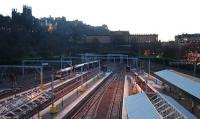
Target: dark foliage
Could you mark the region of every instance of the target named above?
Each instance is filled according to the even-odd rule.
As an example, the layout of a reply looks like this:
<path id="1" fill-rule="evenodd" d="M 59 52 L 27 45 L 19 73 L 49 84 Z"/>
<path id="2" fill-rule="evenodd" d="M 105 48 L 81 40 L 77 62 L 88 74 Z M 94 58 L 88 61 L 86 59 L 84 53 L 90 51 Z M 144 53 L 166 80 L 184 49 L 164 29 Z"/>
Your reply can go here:
<path id="1" fill-rule="evenodd" d="M 24 14 L 27 12 L 17 13 L 14 9 L 12 12 L 12 17 L 4 16 L 0 15 L 0 63 L 15 63 L 20 60 L 25 58 L 34 57 L 50 57 L 56 55 L 61 55 L 66 54 L 64 55 L 72 54 L 75 52 L 85 51 L 83 46 L 84 40 L 83 41 L 84 36 L 89 35 L 108 35 L 110 31 L 108 29 L 106 25 L 96 27 L 85 24 L 82 22 L 77 20 L 73 21 L 66 21 L 66 17 L 56 18 L 51 18 L 53 17 L 37 19 L 30 14 Z M 53 32 L 49 33 L 47 31 L 49 23 L 53 25 Z M 81 47 L 84 50 L 80 50 Z"/>

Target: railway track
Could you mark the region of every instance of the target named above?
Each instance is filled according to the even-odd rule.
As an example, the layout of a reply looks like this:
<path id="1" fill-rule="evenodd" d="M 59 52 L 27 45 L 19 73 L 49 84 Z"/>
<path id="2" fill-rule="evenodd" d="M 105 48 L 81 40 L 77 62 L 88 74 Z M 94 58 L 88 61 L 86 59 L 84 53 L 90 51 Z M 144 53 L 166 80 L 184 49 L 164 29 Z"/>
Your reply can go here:
<path id="1" fill-rule="evenodd" d="M 124 90 L 123 92 L 124 86 L 124 74 L 122 73 L 119 78 L 119 82 L 117 88 L 115 92 L 114 97 L 112 102 L 113 102 L 111 109 L 111 111 L 109 115 L 109 118 L 112 119 L 117 119 L 121 118 L 121 113 L 122 113 L 121 111 L 123 102 L 122 98 L 123 100 L 123 94 Z"/>
<path id="2" fill-rule="evenodd" d="M 119 119 L 121 118 L 121 114 L 123 99 L 123 95 L 124 77 L 124 72 L 118 72 L 114 74 L 108 79 L 100 86 L 97 89 L 93 94 L 93 95 L 88 98 L 81 106 L 70 114 L 69 115 L 69 116 L 65 118 L 70 119 Z"/>
<path id="3" fill-rule="evenodd" d="M 96 75 L 97 75 L 98 71 L 93 71 L 95 72 L 92 72 L 87 75 L 87 74 L 83 76 L 83 82 L 81 81 L 81 77 L 78 77 L 80 78 L 76 80 L 72 80 L 74 81 L 67 85 L 62 85 L 62 86 L 57 88 L 56 90 L 55 88 L 55 93 L 56 97 L 55 95 L 55 100 L 58 100 L 59 99 L 73 90 L 80 86 L 81 84 L 86 82 L 90 79 Z"/>
<path id="4" fill-rule="evenodd" d="M 5 98 L 9 98 L 7 97 L 14 95 L 18 95 L 19 93 L 23 93 L 23 92 L 31 89 L 37 87 L 40 83 L 39 79 L 38 81 L 30 83 L 27 83 L 30 85 L 23 85 L 22 87 L 20 83 L 19 86 L 19 87 L 14 88 L 10 88 L 7 90 L 0 92 L 0 100 Z M 51 75 L 48 73 L 47 75 L 46 72 L 43 79 L 45 84 L 46 83 L 47 83 L 51 81 Z M 55 81 L 56 84 L 60 82 L 59 81 Z M 47 86 L 48 88 L 48 85 Z"/>
<path id="5" fill-rule="evenodd" d="M 55 95 L 54 101 L 56 101 L 63 97 L 65 95 L 69 93 L 73 90 L 80 86 L 81 84 L 86 82 L 93 77 L 98 73 L 97 69 L 96 71 L 91 72 L 88 74 L 83 75 L 83 80 L 79 80 L 82 78 L 80 77 L 79 77 L 75 80 L 73 80 L 56 88 L 54 89 Z M 49 100 L 45 102 L 41 104 L 40 105 L 39 111 L 40 110 L 41 110 L 45 108 L 50 105 L 51 105 L 51 100 Z M 31 117 L 38 112 L 38 109 L 34 109 L 36 110 L 32 110 L 29 114 L 26 114 L 26 117 L 29 118 Z M 24 115 L 23 117 L 25 117 Z M 51 90 L 50 91 L 51 93 Z"/>
<path id="6" fill-rule="evenodd" d="M 16 100 L 16 102 L 12 103 L 12 107 L 8 107 L 11 109 L 7 110 L 6 108 L 2 110 L 1 115 L 5 115 L 5 117 L 14 118 L 23 118 L 23 119 L 32 117 L 35 114 L 39 111 L 45 108 L 50 105 L 52 100 L 51 95 L 52 90 L 50 89 L 48 89 L 43 92 L 35 90 L 36 92 L 34 93 L 39 92 L 33 98 L 27 97 L 19 97 L 17 101 L 16 98 L 13 99 L 14 102 Z M 90 79 L 98 73 L 98 70 L 96 69 L 94 70 L 89 72 L 85 74 L 83 74 L 83 80 L 79 80 L 81 79 L 81 76 L 76 78 L 73 80 L 67 82 L 60 85 L 54 89 L 55 95 L 54 101 L 56 101 L 76 88 L 82 84 Z M 34 91 L 32 92 L 27 92 L 31 94 L 28 95 L 31 96 Z M 6 104 L 0 104 L 0 106 L 6 105 L 4 106 L 7 107 Z M 12 113 L 13 111 L 14 113 L 14 114 Z M 16 106 L 17 103 L 17 108 Z"/>

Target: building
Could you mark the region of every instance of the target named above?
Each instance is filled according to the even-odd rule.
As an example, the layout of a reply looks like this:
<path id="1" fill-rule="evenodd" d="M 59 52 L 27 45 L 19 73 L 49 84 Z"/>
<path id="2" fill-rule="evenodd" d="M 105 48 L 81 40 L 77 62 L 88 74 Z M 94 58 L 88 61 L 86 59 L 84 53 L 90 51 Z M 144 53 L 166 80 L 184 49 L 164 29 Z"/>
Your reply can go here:
<path id="1" fill-rule="evenodd" d="M 32 18 L 32 8 L 28 6 L 24 5 L 23 8 L 23 12 L 21 13 L 17 12 L 17 9 L 12 9 L 12 19 L 17 19 L 17 18 L 22 16 L 28 18 Z"/>
<path id="2" fill-rule="evenodd" d="M 89 36 L 89 35 L 84 38 L 84 40 L 88 43 L 100 43 L 107 44 L 112 43 L 112 47 L 113 46 L 116 48 L 114 49 L 119 49 L 122 51 L 123 48 L 125 52 L 133 50 L 133 51 L 138 52 L 142 55 L 146 52 L 144 51 L 148 51 L 148 53 L 146 54 L 153 55 L 159 54 L 160 45 L 161 45 L 159 41 L 158 40 L 158 35 L 156 34 L 130 34 L 129 31 L 111 31 L 109 35 L 95 35 Z"/>
<path id="3" fill-rule="evenodd" d="M 95 43 L 93 42 L 102 43 L 110 43 L 111 41 L 111 36 L 107 35 L 101 35 L 103 36 L 100 35 L 98 36 L 86 36 L 86 42 L 89 43 Z"/>
<path id="4" fill-rule="evenodd" d="M 111 31 L 110 35 L 101 35 L 87 36 L 86 39 L 87 42 L 92 42 L 94 40 L 98 40 L 98 42 L 103 43 L 110 43 L 112 41 L 121 42 L 125 42 L 130 44 L 133 43 L 157 43 L 158 41 L 158 35 L 156 34 L 130 34 L 129 31 Z"/>
<path id="5" fill-rule="evenodd" d="M 160 45 L 161 45 L 159 41 L 158 40 L 158 35 L 156 34 L 132 34 L 134 35 L 130 35 L 129 38 L 129 44 L 133 44 L 133 47 L 136 47 L 133 49 L 137 51 L 141 54 L 139 55 L 145 55 L 145 56 L 149 55 L 153 56 L 151 55 L 155 56 L 153 55 L 158 55 L 160 51 Z"/>
<path id="6" fill-rule="evenodd" d="M 22 15 L 28 17 L 32 17 L 32 8 L 28 6 L 25 5 L 24 4 L 23 9 Z"/>
<path id="7" fill-rule="evenodd" d="M 184 52 L 183 56 L 185 60 L 186 59 L 188 61 L 200 61 L 199 59 L 200 49 L 200 34 L 184 34 L 180 35 L 176 35 L 175 38 L 175 42 L 180 49 L 181 47 L 182 52 Z"/>
<path id="8" fill-rule="evenodd" d="M 135 42 L 136 43 L 151 43 L 158 42 L 158 35 L 156 34 L 132 34 L 134 35 L 130 35 L 129 38 L 129 42 L 131 43 Z"/>
<path id="9" fill-rule="evenodd" d="M 112 31 L 111 34 L 112 39 L 116 41 L 121 41 L 124 42 L 122 41 L 128 42 L 130 34 L 129 31 Z"/>
<path id="10" fill-rule="evenodd" d="M 175 38 L 175 42 L 179 44 L 181 46 L 189 44 L 198 43 L 200 43 L 200 34 L 184 34 L 180 35 L 176 35 Z"/>
<path id="11" fill-rule="evenodd" d="M 168 47 L 172 48 L 177 47 L 177 43 L 174 41 L 168 41 L 166 42 L 161 42 L 161 46 L 164 47 Z"/>

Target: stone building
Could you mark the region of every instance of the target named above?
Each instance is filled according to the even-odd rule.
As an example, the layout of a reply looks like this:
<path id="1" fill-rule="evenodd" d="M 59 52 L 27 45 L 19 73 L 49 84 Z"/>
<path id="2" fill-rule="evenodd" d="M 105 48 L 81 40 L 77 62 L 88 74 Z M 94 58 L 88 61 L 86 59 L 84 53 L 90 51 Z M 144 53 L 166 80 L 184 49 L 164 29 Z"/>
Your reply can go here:
<path id="1" fill-rule="evenodd" d="M 111 41 L 111 36 L 107 35 L 102 35 L 104 36 L 98 35 L 100 36 L 87 36 L 86 38 L 86 42 L 89 43 L 95 42 L 100 43 L 110 43 Z"/>
<path id="2" fill-rule="evenodd" d="M 133 35 L 129 35 L 129 42 L 132 43 L 134 42 L 139 43 L 151 43 L 158 42 L 158 35 L 156 34 L 131 34 Z"/>
<path id="3" fill-rule="evenodd" d="M 176 35 L 175 38 L 175 42 L 181 46 L 190 44 L 197 43 L 199 44 L 200 42 L 200 34 L 184 34 L 180 35 Z"/>
<path id="4" fill-rule="evenodd" d="M 125 42 L 130 44 L 133 43 L 154 43 L 158 42 L 158 35 L 156 34 L 130 34 L 129 31 L 110 31 L 112 32 L 108 35 L 100 35 L 90 36 L 86 36 L 86 41 L 88 42 L 92 42 L 92 40 L 98 40 L 98 42 L 103 43 L 110 43 L 111 41 L 118 42 Z"/>

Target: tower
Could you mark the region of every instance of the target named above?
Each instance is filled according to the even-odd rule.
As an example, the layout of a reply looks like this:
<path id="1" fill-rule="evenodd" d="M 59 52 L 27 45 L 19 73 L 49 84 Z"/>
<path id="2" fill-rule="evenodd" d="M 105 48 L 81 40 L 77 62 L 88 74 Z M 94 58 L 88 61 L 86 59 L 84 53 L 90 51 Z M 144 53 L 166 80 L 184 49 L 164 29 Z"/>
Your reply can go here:
<path id="1" fill-rule="evenodd" d="M 25 6 L 24 4 L 23 9 L 22 15 L 28 17 L 32 17 L 32 8 L 26 5 Z"/>
<path id="2" fill-rule="evenodd" d="M 12 19 L 16 19 L 19 15 L 19 12 L 18 14 L 17 9 L 12 9 Z"/>

